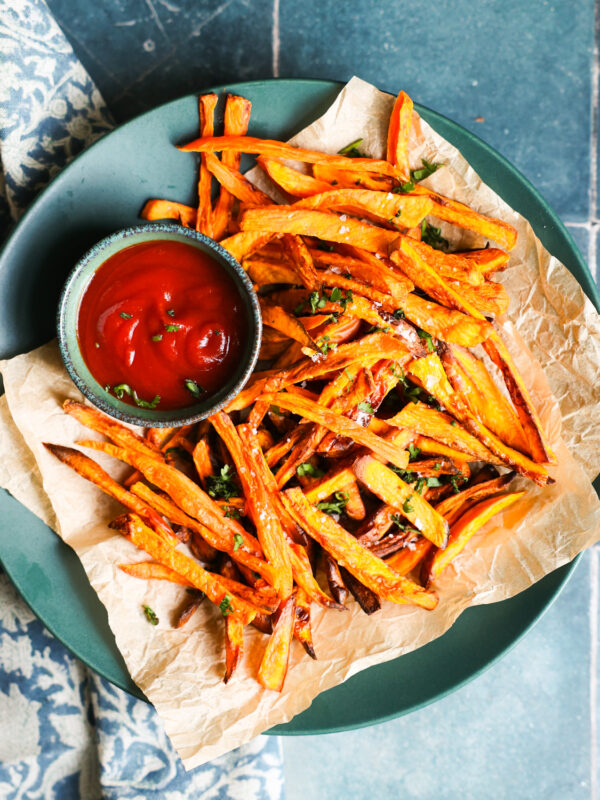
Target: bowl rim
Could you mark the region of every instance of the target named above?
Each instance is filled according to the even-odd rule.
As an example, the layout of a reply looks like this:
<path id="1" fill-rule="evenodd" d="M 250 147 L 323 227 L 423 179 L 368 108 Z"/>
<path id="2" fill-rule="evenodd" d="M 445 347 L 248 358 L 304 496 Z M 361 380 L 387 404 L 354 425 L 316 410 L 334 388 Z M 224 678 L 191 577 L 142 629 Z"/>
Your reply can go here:
<path id="1" fill-rule="evenodd" d="M 122 422 L 141 427 L 178 427 L 203 420 L 220 410 L 240 392 L 250 377 L 258 359 L 262 336 L 262 317 L 256 292 L 246 272 L 232 254 L 216 241 L 202 233 L 175 223 L 152 222 L 147 224 L 129 226 L 110 233 L 87 250 L 78 260 L 68 275 L 62 287 L 57 309 L 56 324 L 59 351 L 65 367 L 71 379 L 87 400 L 104 413 Z M 144 242 L 126 243 L 129 238 L 145 233 L 156 234 L 148 241 L 161 241 L 161 234 L 174 235 L 204 245 L 215 257 L 217 263 L 225 262 L 233 272 L 232 276 L 241 295 L 246 296 L 249 303 L 249 321 L 254 327 L 253 341 L 245 366 L 227 392 L 203 410 L 194 412 L 200 403 L 169 411 L 170 419 L 160 418 L 160 411 L 152 410 L 156 418 L 135 414 L 135 408 L 117 399 L 120 404 L 117 408 L 107 403 L 100 393 L 100 384 L 94 379 L 93 387 L 79 374 L 72 360 L 72 348 L 69 343 L 66 317 L 68 304 L 75 302 L 78 308 L 83 295 L 97 270 L 111 257 L 127 247 Z M 77 293 L 73 293 L 73 285 L 91 262 L 116 241 L 121 243 L 117 250 L 98 265 Z M 75 333 L 76 346 L 82 358 L 77 331 Z"/>

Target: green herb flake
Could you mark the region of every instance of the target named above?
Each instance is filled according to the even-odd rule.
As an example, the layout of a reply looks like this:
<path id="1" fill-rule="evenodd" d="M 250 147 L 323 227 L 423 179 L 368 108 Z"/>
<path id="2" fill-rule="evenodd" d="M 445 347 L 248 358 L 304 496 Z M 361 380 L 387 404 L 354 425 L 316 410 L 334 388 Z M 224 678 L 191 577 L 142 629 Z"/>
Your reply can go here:
<path id="1" fill-rule="evenodd" d="M 145 615 L 147 619 L 151 624 L 155 626 L 159 624 L 159 619 L 153 609 L 147 605 L 143 605 L 143 610 Z"/>
<path id="2" fill-rule="evenodd" d="M 340 150 L 339 149 L 338 154 L 353 158 L 358 157 L 363 157 L 358 149 L 363 142 L 363 137 L 350 143 Z"/>
<path id="3" fill-rule="evenodd" d="M 327 300 L 325 296 L 323 296 L 316 290 L 310 293 L 308 299 L 313 315 L 318 311 L 316 310 L 323 308 L 326 304 Z"/>
<path id="4" fill-rule="evenodd" d="M 408 193 L 414 191 L 415 185 L 413 181 L 408 181 L 395 186 L 392 190 L 395 193 Z"/>
<path id="5" fill-rule="evenodd" d="M 132 389 L 128 384 L 122 383 L 112 387 L 112 391 L 118 399 L 122 399 L 125 394 L 132 396 Z"/>
<path id="6" fill-rule="evenodd" d="M 243 542 L 243 538 L 241 534 L 237 533 L 235 534 L 234 535 L 234 544 L 233 551 L 236 552 L 242 546 Z"/>
<path id="7" fill-rule="evenodd" d="M 406 530 L 406 524 L 403 520 L 402 515 L 395 513 L 390 516 L 390 519 L 402 532 Z"/>
<path id="8" fill-rule="evenodd" d="M 167 310 L 166 311 L 167 315 L 171 316 L 169 317 L 173 317 L 175 316 L 175 312 L 174 309 L 169 309 Z"/>
<path id="9" fill-rule="evenodd" d="M 223 331 L 219 330 L 214 330 L 212 331 L 213 335 L 221 336 L 223 335 Z"/>
<path id="10" fill-rule="evenodd" d="M 146 401 L 140 398 L 135 391 L 132 391 L 132 396 L 135 403 L 138 407 L 148 409 L 155 409 L 160 402 L 161 396 L 156 394 L 152 401 Z"/>
<path id="11" fill-rule="evenodd" d="M 404 502 L 402 506 L 402 510 L 407 514 L 413 512 L 413 508 L 411 504 L 410 503 L 411 498 L 412 500 L 412 496 L 411 494 Z"/>
<path id="12" fill-rule="evenodd" d="M 323 512 L 329 514 L 342 514 L 349 500 L 349 495 L 345 492 L 338 491 L 333 495 L 333 499 L 321 502 L 317 504 L 317 508 Z"/>
<path id="13" fill-rule="evenodd" d="M 158 334 L 151 337 L 153 342 L 157 342 L 162 340 L 163 336 L 162 334 Z"/>
<path id="14" fill-rule="evenodd" d="M 426 331 L 422 329 L 418 328 L 417 331 L 419 338 L 425 341 L 427 351 L 431 353 L 435 351 L 435 346 L 431 334 Z"/>
<path id="15" fill-rule="evenodd" d="M 348 369 L 349 368 L 344 368 L 344 373 L 348 379 L 349 381 L 353 381 L 353 377 L 351 373 Z"/>
<path id="16" fill-rule="evenodd" d="M 298 477 L 311 477 L 318 478 L 324 476 L 324 472 L 316 467 L 310 462 L 304 462 L 299 465 L 296 470 Z"/>
<path id="17" fill-rule="evenodd" d="M 229 506 L 225 512 L 224 515 L 225 518 L 240 519 L 241 517 L 239 510 L 233 506 Z M 235 541 L 235 536 L 241 536 L 238 534 L 234 534 L 234 543 Z M 234 545 L 234 552 L 236 549 Z"/>
<path id="18" fill-rule="evenodd" d="M 398 320 L 401 319 L 405 319 L 405 313 L 402 308 L 397 308 L 393 313 L 394 318 Z"/>
<path id="19" fill-rule="evenodd" d="M 456 420 L 452 420 L 452 422 L 450 423 L 452 427 L 456 427 L 458 424 Z"/>
<path id="20" fill-rule="evenodd" d="M 206 480 L 208 493 L 213 499 L 217 499 L 221 498 L 227 500 L 232 497 L 237 496 L 238 490 L 235 481 L 235 473 L 230 465 L 224 465 L 220 470 L 219 474 L 208 476 Z"/>
<path id="21" fill-rule="evenodd" d="M 132 319 L 133 315 L 123 311 L 121 312 L 120 313 L 120 317 L 126 320 Z"/>
<path id="22" fill-rule="evenodd" d="M 330 298 L 329 298 L 331 302 L 339 302 L 342 298 L 343 297 L 342 290 L 338 287 L 334 287 L 331 292 L 330 294 Z"/>
<path id="23" fill-rule="evenodd" d="M 201 397 L 204 392 L 204 390 L 195 380 L 191 379 L 185 379 L 184 384 L 187 390 L 197 399 Z"/>
<path id="24" fill-rule="evenodd" d="M 448 240 L 441 235 L 441 228 L 433 226 L 424 219 L 421 226 L 421 240 L 430 246 L 435 249 L 444 251 L 448 249 L 449 245 Z"/>
<path id="25" fill-rule="evenodd" d="M 175 332 L 179 330 L 182 326 L 178 324 L 166 324 L 164 327 L 167 332 Z"/>
<path id="26" fill-rule="evenodd" d="M 416 460 L 420 454 L 421 450 L 417 447 L 410 443 L 408 446 L 409 456 L 409 460 L 412 461 Z"/>
<path id="27" fill-rule="evenodd" d="M 437 170 L 444 165 L 440 163 L 433 163 L 422 157 L 422 164 L 421 169 L 411 170 L 410 175 L 411 182 L 416 183 L 425 179 L 437 171 Z"/>
<path id="28" fill-rule="evenodd" d="M 223 616 L 226 617 L 234 611 L 232 603 L 232 595 L 226 594 L 220 603 L 219 608 Z"/>
<path id="29" fill-rule="evenodd" d="M 269 410 L 273 413 L 279 416 L 284 416 L 284 413 L 278 406 L 274 405 L 269 405 Z"/>
<path id="30" fill-rule="evenodd" d="M 437 477 L 433 476 L 432 477 L 428 477 L 426 482 L 428 488 L 437 488 L 443 485 L 442 481 Z"/>
<path id="31" fill-rule="evenodd" d="M 336 343 L 330 341 L 330 335 L 324 335 L 317 340 L 317 344 L 322 354 L 325 355 L 331 350 L 335 350 L 337 347 Z"/>
<path id="32" fill-rule="evenodd" d="M 453 488 L 454 493 L 456 494 L 460 492 L 459 481 L 462 483 L 466 479 L 462 478 L 458 478 L 460 477 L 453 475 L 451 476 L 450 477 L 450 482 Z"/>
<path id="33" fill-rule="evenodd" d="M 427 484 L 426 479 L 422 478 L 419 478 L 416 483 L 415 487 L 415 491 L 419 494 L 421 494 L 423 489 Z"/>
<path id="34" fill-rule="evenodd" d="M 375 412 L 372 406 L 369 402 L 363 401 L 357 404 L 357 408 L 358 410 L 368 414 L 373 415 Z"/>
<path id="35" fill-rule="evenodd" d="M 433 469 L 437 470 L 441 470 L 443 465 L 442 464 L 441 462 L 435 462 L 433 466 Z"/>

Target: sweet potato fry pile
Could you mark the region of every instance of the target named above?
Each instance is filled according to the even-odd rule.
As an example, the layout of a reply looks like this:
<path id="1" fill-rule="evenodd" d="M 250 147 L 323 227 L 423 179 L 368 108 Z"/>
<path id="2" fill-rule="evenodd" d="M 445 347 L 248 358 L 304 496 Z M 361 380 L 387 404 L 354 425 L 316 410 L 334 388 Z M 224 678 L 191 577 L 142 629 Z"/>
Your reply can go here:
<path id="1" fill-rule="evenodd" d="M 519 500 L 525 492 L 508 490 L 516 473 L 545 486 L 554 458 L 526 385 L 492 321 L 506 310 L 510 299 L 492 274 L 505 268 L 516 239 L 516 231 L 420 184 L 443 165 L 427 161 L 411 169 L 409 146 L 413 101 L 402 91 L 392 110 L 386 159 L 366 158 L 355 141 L 338 154 L 327 154 L 248 136 L 251 103 L 241 97 L 226 97 L 224 135 L 214 135 L 215 95 L 200 97 L 200 137 L 179 149 L 200 154 L 197 207 L 163 199 L 150 199 L 141 213 L 145 219 L 171 218 L 215 237 L 240 260 L 256 286 L 265 325 L 259 369 L 229 406 L 206 421 L 180 430 L 148 430 L 142 436 L 84 405 L 67 400 L 64 410 L 106 439 L 80 442 L 129 464 L 133 474 L 121 486 L 80 450 L 49 444 L 50 452 L 123 504 L 127 511 L 110 524 L 151 559 L 119 566 L 132 579 L 172 581 L 192 594 L 174 625 L 183 626 L 206 597 L 224 618 L 225 681 L 231 680 L 244 652 L 244 626 L 252 625 L 268 637 L 256 679 L 267 689 L 282 690 L 294 637 L 313 659 L 319 650 L 311 631 L 312 604 L 340 613 L 354 597 L 367 614 L 377 613 L 384 602 L 436 608 L 435 583 L 486 522 Z M 239 173 L 241 153 L 257 155 L 260 169 L 288 200 L 278 205 Z M 451 252 L 437 220 L 478 233 L 482 246 L 469 252 Z"/>

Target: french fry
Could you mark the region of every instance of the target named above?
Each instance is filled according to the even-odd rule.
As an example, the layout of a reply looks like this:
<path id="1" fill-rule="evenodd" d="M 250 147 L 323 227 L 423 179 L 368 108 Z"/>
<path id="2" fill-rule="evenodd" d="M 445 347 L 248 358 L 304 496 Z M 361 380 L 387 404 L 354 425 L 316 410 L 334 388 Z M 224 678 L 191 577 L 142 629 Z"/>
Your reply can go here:
<path id="1" fill-rule="evenodd" d="M 135 545 L 149 554 L 153 559 L 176 572 L 205 594 L 212 603 L 221 608 L 223 613 L 238 613 L 246 624 L 252 620 L 256 612 L 256 607 L 231 592 L 231 582 L 227 582 L 221 576 L 208 572 L 190 558 L 167 544 L 152 530 L 145 525 L 137 515 L 130 513 L 115 521 L 114 527 L 126 536 Z"/>
<path id="2" fill-rule="evenodd" d="M 207 490 L 207 480 L 213 473 L 213 466 L 210 455 L 210 447 L 206 438 L 198 440 L 193 451 L 193 459 L 199 479 L 203 489 Z"/>
<path id="3" fill-rule="evenodd" d="M 316 289 L 318 285 L 318 276 L 314 266 L 312 255 L 301 237 L 287 234 L 282 237 L 284 252 L 293 266 L 299 280 L 307 289 L 312 290 Z"/>
<path id="4" fill-rule="evenodd" d="M 289 264 L 282 261 L 277 261 L 265 258 L 258 253 L 243 259 L 242 267 L 247 271 L 250 278 L 257 286 L 262 287 L 272 284 L 278 284 L 282 283 L 297 284 L 299 281 L 299 276 L 295 269 Z"/>
<path id="5" fill-rule="evenodd" d="M 323 550 L 324 562 L 324 566 L 329 588 L 334 599 L 340 604 L 344 606 L 348 597 L 348 591 L 339 566 L 333 557 Z"/>
<path id="6" fill-rule="evenodd" d="M 198 186 L 198 210 L 196 220 L 196 230 L 212 238 L 213 230 L 211 188 L 212 179 L 206 163 L 206 155 L 202 153 L 199 173 Z M 218 99 L 216 94 L 212 93 L 199 96 L 199 103 L 200 131 L 201 136 L 212 136 L 214 131 L 214 112 Z"/>
<path id="7" fill-rule="evenodd" d="M 345 512 L 349 518 L 356 520 L 362 520 L 366 515 L 366 510 L 358 487 L 356 481 L 353 479 L 342 487 L 342 491 L 347 495 L 347 502 Z"/>
<path id="8" fill-rule="evenodd" d="M 248 127 L 251 111 L 251 103 L 247 99 L 234 95 L 227 95 L 224 117 L 224 134 L 242 136 L 246 134 Z M 218 242 L 226 234 L 230 223 L 234 197 L 222 183 L 219 195 L 213 211 L 213 231 L 214 237 Z M 223 154 L 221 163 L 230 169 L 238 171 L 240 167 L 240 154 L 233 152 Z"/>
<path id="9" fill-rule="evenodd" d="M 479 320 L 454 309 L 449 309 L 432 301 L 424 299 L 411 292 L 400 304 L 406 318 L 419 327 L 427 331 L 436 338 L 444 342 L 453 343 L 469 347 L 473 347 L 485 341 L 493 332 L 491 324 L 486 320 Z"/>
<path id="10" fill-rule="evenodd" d="M 445 253 L 432 247 L 425 242 L 417 241 L 411 238 L 410 245 L 432 268 L 447 279 L 461 282 L 476 287 L 481 287 L 486 280 L 473 262 L 456 254 Z M 464 286 L 460 291 L 464 294 Z"/>
<path id="11" fill-rule="evenodd" d="M 508 309 L 510 301 L 507 291 L 501 284 L 486 280 L 484 283 L 476 287 L 467 285 L 460 282 L 458 288 L 462 296 L 482 314 L 500 316 L 506 313 Z"/>
<path id="12" fill-rule="evenodd" d="M 402 275 L 388 268 L 382 259 L 374 265 L 363 260 L 333 252 L 328 252 L 315 249 L 310 251 L 314 262 L 319 267 L 324 267 L 331 271 L 338 272 L 342 274 L 348 273 L 354 279 L 369 284 L 378 291 L 391 296 L 397 304 L 403 301 L 414 286 L 411 282 Z"/>
<path id="13" fill-rule="evenodd" d="M 465 547 L 474 534 L 488 521 L 523 496 L 525 492 L 521 491 L 488 498 L 468 509 L 452 526 L 448 543 L 445 550 L 432 550 L 423 563 L 421 579 L 425 586 L 429 586 L 432 582 L 436 580 L 450 563 Z"/>
<path id="14" fill-rule="evenodd" d="M 220 241 L 221 246 L 225 248 L 238 262 L 242 263 L 244 259 L 258 251 L 273 238 L 274 234 L 254 231 L 236 233 Z"/>
<path id="15" fill-rule="evenodd" d="M 226 633 L 225 637 L 226 651 L 226 665 L 224 679 L 224 683 L 228 683 L 242 657 L 244 648 L 243 633 L 243 622 L 238 615 L 233 614 L 229 614 L 225 620 Z"/>
<path id="16" fill-rule="evenodd" d="M 408 228 L 420 225 L 422 221 L 433 210 L 433 203 L 426 197 L 414 197 L 404 194 L 377 192 L 355 187 L 351 189 L 345 188 L 329 187 L 324 193 L 303 199 L 294 204 L 294 208 L 302 208 L 333 211 L 340 211 L 344 214 L 351 214 L 360 218 L 366 217 L 380 223 L 384 221 L 396 225 Z"/>
<path id="17" fill-rule="evenodd" d="M 178 220 L 183 227 L 194 228 L 196 224 L 197 213 L 197 209 L 174 201 L 158 199 L 150 199 L 145 204 L 140 214 L 140 218 L 150 221 L 154 221 L 166 219 Z"/>
<path id="18" fill-rule="evenodd" d="M 313 352 L 319 352 L 319 347 L 312 337 L 308 333 L 298 318 L 292 315 L 280 306 L 269 301 L 268 298 L 259 297 L 259 301 L 263 323 L 283 333 L 290 338 L 309 348 Z"/>
<path id="19" fill-rule="evenodd" d="M 119 484 L 94 461 L 75 449 L 53 444 L 44 443 L 46 449 L 84 478 L 93 483 L 105 492 L 139 515 L 171 546 L 178 544 L 178 540 L 169 524 L 153 509 L 133 494 Z"/>
<path id="20" fill-rule="evenodd" d="M 231 196 L 248 206 L 264 206 L 269 205 L 273 202 L 271 198 L 248 181 L 235 169 L 228 166 L 211 153 L 206 153 L 203 156 L 208 171 Z"/>
<path id="21" fill-rule="evenodd" d="M 202 603 L 205 597 L 204 593 L 196 592 L 194 597 L 184 605 L 177 615 L 174 624 L 174 628 L 180 628 L 187 624 Z"/>
<path id="22" fill-rule="evenodd" d="M 502 271 L 507 267 L 509 260 L 509 254 L 504 251 L 497 248 L 486 248 L 482 249 L 462 252 L 457 254 L 471 261 L 483 275 L 487 277 L 497 271 Z"/>
<path id="23" fill-rule="evenodd" d="M 317 659 L 312 638 L 311 624 L 310 599 L 303 589 L 299 588 L 296 591 L 296 603 L 294 627 L 294 636 L 303 646 L 308 655 L 315 660 Z"/>
<path id="24" fill-rule="evenodd" d="M 435 608 L 438 602 L 436 594 L 425 591 L 410 581 L 397 575 L 380 559 L 358 543 L 356 539 L 329 516 L 312 507 L 299 488 L 284 490 L 283 495 L 290 510 L 304 530 L 356 578 L 380 597 L 396 603 L 417 605 L 427 609 Z"/>
<path id="25" fill-rule="evenodd" d="M 173 570 L 155 561 L 144 561 L 131 564 L 119 564 L 119 569 L 132 577 L 147 580 L 162 580 L 188 587 L 192 586 L 189 580 Z"/>
<path id="26" fill-rule="evenodd" d="M 408 462 L 408 455 L 405 451 L 386 441 L 349 419 L 304 398 L 281 392 L 275 395 L 265 395 L 264 399 L 301 416 L 310 421 L 324 426 L 338 435 L 347 436 L 354 441 L 361 444 L 387 461 L 391 462 L 401 469 L 405 468 Z"/>
<path id="27" fill-rule="evenodd" d="M 345 584 L 358 603 L 365 614 L 370 615 L 380 610 L 381 606 L 379 599 L 376 593 L 363 584 L 351 574 L 348 570 L 341 568 L 340 570 L 342 578 Z"/>
<path id="28" fill-rule="evenodd" d="M 296 170 L 276 159 L 258 157 L 257 163 L 279 187 L 289 194 L 298 197 L 307 197 L 321 193 L 329 190 L 333 187 L 328 182 L 319 180 L 309 175 Z"/>
<path id="29" fill-rule="evenodd" d="M 401 91 L 395 101 L 389 123 L 387 142 L 387 160 L 398 168 L 404 180 L 408 181 L 410 174 L 408 154 L 408 144 L 412 121 L 413 102 L 405 92 Z"/>
<path id="30" fill-rule="evenodd" d="M 267 559 L 275 569 L 275 580 L 274 585 L 283 601 L 290 596 L 293 586 L 292 570 L 289 553 L 285 546 L 283 529 L 270 501 L 268 493 L 260 477 L 256 472 L 250 460 L 245 456 L 239 436 L 228 415 L 221 411 L 210 417 L 210 421 L 228 449 L 236 466 L 246 499 L 247 510 L 256 527 L 259 541 Z"/>
<path id="31" fill-rule="evenodd" d="M 184 152 L 220 152 L 224 153 L 230 151 L 259 155 L 268 158 L 280 158 L 310 163 L 323 163 L 343 169 L 347 168 L 357 172 L 369 172 L 396 177 L 402 177 L 393 165 L 385 161 L 367 158 L 351 158 L 341 155 L 333 155 L 297 147 L 278 141 L 246 136 L 211 136 L 200 138 L 178 148 Z"/>
<path id="32" fill-rule="evenodd" d="M 502 492 L 514 478 L 515 472 L 509 472 L 500 476 L 473 485 L 461 491 L 446 498 L 436 505 L 436 510 L 445 517 L 449 525 L 453 524 L 469 505 Z"/>
<path id="33" fill-rule="evenodd" d="M 381 191 L 390 192 L 394 187 L 394 181 L 390 177 L 369 172 L 356 171 L 351 168 L 340 168 L 324 163 L 313 163 L 312 168 L 313 176 L 318 180 L 327 182 L 332 185 L 336 185 L 345 188 L 354 188 L 359 187 L 376 191 Z"/>
<path id="34" fill-rule="evenodd" d="M 407 546 L 385 560 L 389 567 L 402 576 L 408 575 L 435 547 L 429 540 L 424 537 L 420 537 L 414 543 L 412 547 Z"/>
<path id="35" fill-rule="evenodd" d="M 446 545 L 448 534 L 448 524 L 440 514 L 419 494 L 415 490 L 413 486 L 405 482 L 385 465 L 369 456 L 363 456 L 354 463 L 353 470 L 358 480 L 385 503 L 393 507 L 402 514 L 425 536 L 437 546 L 443 549 Z"/>
<path id="36" fill-rule="evenodd" d="M 287 672 L 296 614 L 296 595 L 294 592 L 284 603 L 274 627 L 261 662 L 257 678 L 260 684 L 266 689 L 281 692 Z"/>

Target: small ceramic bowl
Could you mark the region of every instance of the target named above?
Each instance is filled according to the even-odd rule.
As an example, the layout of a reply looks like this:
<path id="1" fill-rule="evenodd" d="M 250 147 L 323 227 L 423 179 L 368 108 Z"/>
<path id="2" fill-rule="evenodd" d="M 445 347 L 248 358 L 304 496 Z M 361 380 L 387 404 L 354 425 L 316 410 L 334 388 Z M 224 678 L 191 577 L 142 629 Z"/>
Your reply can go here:
<path id="1" fill-rule="evenodd" d="M 107 414 L 124 422 L 145 427 L 176 427 L 206 418 L 226 405 L 242 388 L 252 372 L 259 354 L 262 329 L 260 308 L 250 280 L 243 269 L 230 253 L 209 237 L 178 225 L 157 223 L 121 230 L 103 239 L 84 255 L 71 272 L 63 288 L 59 303 L 57 321 L 59 347 L 67 371 L 78 388 L 92 404 Z M 248 333 L 238 364 L 225 385 L 215 394 L 184 408 L 169 410 L 135 408 L 123 402 L 105 390 L 91 374 L 80 351 L 77 328 L 79 309 L 83 295 L 95 272 L 106 260 L 121 250 L 139 243 L 164 240 L 184 242 L 210 255 L 232 278 L 240 294 L 247 317 Z"/>

